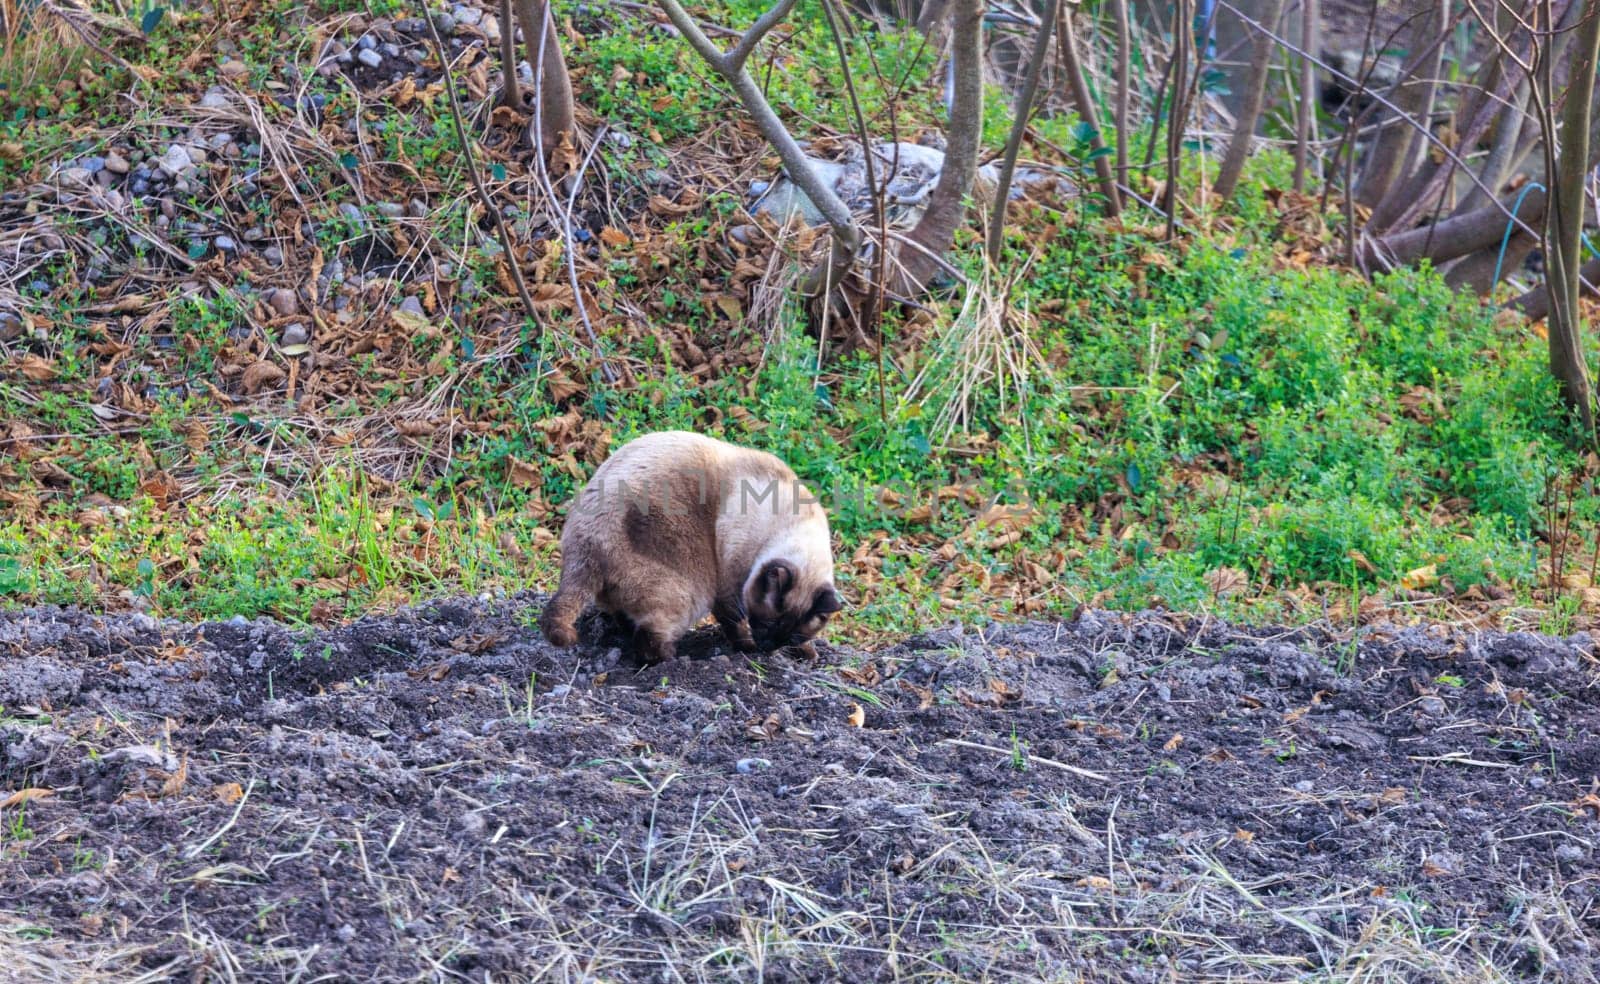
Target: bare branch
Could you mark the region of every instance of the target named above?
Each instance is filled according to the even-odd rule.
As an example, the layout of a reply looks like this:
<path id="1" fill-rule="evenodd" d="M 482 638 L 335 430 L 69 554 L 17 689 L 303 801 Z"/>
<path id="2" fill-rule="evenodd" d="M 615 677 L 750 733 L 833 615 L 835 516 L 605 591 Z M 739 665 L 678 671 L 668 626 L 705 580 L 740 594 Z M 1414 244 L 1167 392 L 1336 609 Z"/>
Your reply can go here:
<path id="1" fill-rule="evenodd" d="M 989 262 L 998 265 L 1004 238 L 1004 226 L 1009 192 L 1017 158 L 1033 107 L 1033 103 L 1059 10 L 1059 0 L 1046 0 L 1046 7 L 1026 70 L 1022 86 L 1016 98 L 1012 127 L 1003 152 L 999 176 L 995 191 L 986 243 Z"/>
<path id="2" fill-rule="evenodd" d="M 739 71 L 763 38 L 787 16 L 797 4 L 799 0 L 780 0 L 775 6 L 760 17 L 739 40 L 732 51 L 726 56 L 729 71 Z"/>
<path id="3" fill-rule="evenodd" d="M 763 135 L 778 154 L 790 178 L 820 211 L 830 224 L 836 246 L 853 254 L 860 249 L 861 234 L 848 208 L 833 189 L 825 184 L 810 167 L 807 156 L 775 113 L 760 88 L 744 68 L 742 61 L 736 63 L 713 43 L 690 17 L 677 0 L 660 0 L 660 5 L 674 25 L 696 51 L 733 89 Z"/>

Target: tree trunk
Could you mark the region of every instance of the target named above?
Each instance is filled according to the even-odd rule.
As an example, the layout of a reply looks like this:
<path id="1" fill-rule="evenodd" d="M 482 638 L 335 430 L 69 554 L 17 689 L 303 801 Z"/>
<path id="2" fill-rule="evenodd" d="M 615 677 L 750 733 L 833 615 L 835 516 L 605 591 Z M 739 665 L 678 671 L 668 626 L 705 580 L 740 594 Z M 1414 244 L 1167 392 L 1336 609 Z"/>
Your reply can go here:
<path id="1" fill-rule="evenodd" d="M 530 66 L 534 69 L 535 125 L 532 134 L 554 180 L 566 177 L 576 164 L 575 108 L 570 78 L 559 41 L 558 31 L 547 0 L 514 0 Z M 513 25 L 506 25 L 504 29 L 511 30 Z"/>
<path id="2" fill-rule="evenodd" d="M 1313 60 L 1319 56 L 1320 32 L 1320 0 L 1302 0 L 1302 23 L 1299 83 L 1299 106 L 1296 124 L 1295 165 L 1293 177 L 1293 187 L 1296 192 L 1304 193 L 1310 140 L 1316 111 L 1315 80 L 1315 64 Z"/>
<path id="3" fill-rule="evenodd" d="M 1251 62 L 1245 84 L 1244 97 L 1229 145 L 1222 162 L 1213 192 L 1224 201 L 1231 199 L 1254 142 L 1256 127 L 1263 104 L 1273 48 L 1270 32 L 1276 32 L 1284 6 L 1284 0 L 1267 0 L 1262 10 L 1261 25 L 1253 40 Z"/>
<path id="4" fill-rule="evenodd" d="M 892 275 L 892 290 L 901 297 L 913 297 L 921 293 L 939 268 L 941 256 L 951 247 L 955 232 L 967 215 L 968 199 L 975 179 L 982 124 L 983 70 L 983 46 L 981 28 L 984 0 L 950 0 L 951 55 L 954 74 L 954 92 L 947 132 L 945 161 L 923 216 L 906 237 L 906 243 L 897 252 L 897 269 Z"/>
<path id="5" fill-rule="evenodd" d="M 1365 241 L 1361 253 L 1361 265 L 1367 269 L 1392 269 L 1413 264 L 1426 258 L 1437 264 L 1498 245 L 1506 235 L 1508 221 L 1506 215 L 1512 204 L 1496 204 L 1467 215 L 1449 218 L 1433 225 L 1395 233 L 1381 239 L 1370 238 Z M 1534 189 L 1524 197 L 1517 210 L 1517 218 L 1535 229 L 1545 213 L 1547 198 L 1543 192 Z"/>
<path id="6" fill-rule="evenodd" d="M 1423 73 L 1421 96 L 1414 101 L 1419 106 L 1414 126 L 1405 126 L 1397 144 L 1396 170 L 1388 181 L 1368 223 L 1369 231 L 1386 231 L 1389 223 L 1403 211 L 1409 203 L 1407 196 L 1412 189 L 1411 178 L 1426 160 L 1433 123 L 1432 117 L 1438 90 L 1438 79 L 1442 71 L 1445 39 L 1449 28 L 1449 2 L 1438 0 L 1431 29 L 1423 28 L 1436 39 L 1422 69 Z"/>
<path id="7" fill-rule="evenodd" d="M 1128 146 L 1132 139 L 1131 118 L 1131 64 L 1132 52 L 1129 16 L 1129 0 L 1113 0 L 1112 7 L 1115 16 L 1117 36 L 1117 51 L 1115 108 L 1117 182 L 1124 187 L 1129 183 L 1129 167 Z"/>
<path id="8" fill-rule="evenodd" d="M 1530 321 L 1537 322 L 1546 319 L 1550 313 L 1550 303 L 1551 293 L 1546 285 L 1540 285 L 1509 302 L 1508 307 L 1521 310 Z M 1594 258 L 1586 262 L 1580 270 L 1581 288 L 1584 294 L 1591 297 L 1600 297 L 1600 276 L 1600 258 Z"/>
<path id="9" fill-rule="evenodd" d="M 1551 302 L 1547 329 L 1551 371 L 1561 383 L 1566 401 L 1577 411 L 1587 439 L 1593 442 L 1596 436 L 1593 386 L 1583 349 L 1578 301 L 1583 222 L 1586 208 L 1584 184 L 1588 169 L 1591 117 L 1597 64 L 1600 59 L 1600 0 L 1586 0 L 1574 42 L 1569 81 L 1561 113 L 1559 155 L 1547 150 L 1547 183 L 1552 190 L 1546 225 L 1547 263 Z"/>
<path id="10" fill-rule="evenodd" d="M 1094 104 L 1079 58 L 1070 10 L 1063 17 L 1058 38 L 1060 57 L 1073 94 L 1074 105 L 1082 122 L 1088 126 L 1091 132 L 1090 144 L 1094 159 L 1093 163 L 1105 202 L 1104 211 L 1108 217 L 1115 217 L 1121 210 L 1120 194 Z"/>
<path id="11" fill-rule="evenodd" d="M 999 178 L 996 185 L 986 240 L 986 250 L 989 262 L 998 266 L 1003 245 L 1006 210 L 1016 162 L 1027 127 L 1043 66 L 1058 16 L 1060 0 L 1046 0 L 1046 6 L 1027 66 L 1022 86 L 1017 95 L 1012 126 L 1002 157 Z"/>

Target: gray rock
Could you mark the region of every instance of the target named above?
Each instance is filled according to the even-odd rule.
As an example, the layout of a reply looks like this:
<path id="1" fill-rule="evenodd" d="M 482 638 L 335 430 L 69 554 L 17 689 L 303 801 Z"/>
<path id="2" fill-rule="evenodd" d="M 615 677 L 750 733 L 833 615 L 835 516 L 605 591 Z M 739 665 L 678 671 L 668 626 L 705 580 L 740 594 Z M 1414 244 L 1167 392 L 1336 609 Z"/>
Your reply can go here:
<path id="1" fill-rule="evenodd" d="M 310 332 L 307 326 L 301 322 L 295 322 L 285 326 L 280 339 L 280 344 L 284 347 L 309 344 L 310 339 Z"/>
<path id="2" fill-rule="evenodd" d="M 432 20 L 435 28 L 442 36 L 449 36 L 455 32 L 457 25 L 457 19 L 447 13 L 439 13 L 432 16 Z"/>
<path id="3" fill-rule="evenodd" d="M 103 169 L 95 173 L 94 178 L 100 188 L 109 190 L 115 185 L 118 180 L 118 176 L 109 171 Z"/>
<path id="4" fill-rule="evenodd" d="M 381 215 L 387 218 L 399 218 L 405 215 L 405 207 L 397 203 L 389 202 L 380 202 L 375 205 L 376 211 Z"/>
<path id="5" fill-rule="evenodd" d="M 93 179 L 90 171 L 82 167 L 68 167 L 61 170 L 58 174 L 58 180 L 64 187 L 87 188 Z"/>
<path id="6" fill-rule="evenodd" d="M 213 135 L 207 143 L 209 150 L 213 152 L 219 152 L 233 143 L 232 135 L 225 132 Z"/>
<path id="7" fill-rule="evenodd" d="M 381 66 L 383 60 L 381 55 L 375 50 L 368 48 L 363 48 L 357 56 L 357 60 L 362 64 L 372 68 L 377 68 Z"/>
<path id="8" fill-rule="evenodd" d="M 376 38 L 369 34 L 359 37 L 356 46 L 358 50 L 371 50 L 377 47 L 377 43 Z"/>
<path id="9" fill-rule="evenodd" d="M 268 306 L 272 309 L 276 316 L 285 317 L 298 314 L 300 309 L 298 299 L 294 291 L 282 288 L 274 288 L 266 293 L 264 299 Z"/>
<path id="10" fill-rule="evenodd" d="M 284 255 L 281 249 L 277 245 L 267 247 L 263 250 L 262 255 L 269 263 L 275 266 L 281 266 L 284 261 Z"/>
<path id="11" fill-rule="evenodd" d="M 365 218 L 360 209 L 355 205 L 348 203 L 344 203 L 339 206 L 341 214 L 358 228 L 365 228 Z"/>
<path id="12" fill-rule="evenodd" d="M 426 22 L 420 18 L 406 18 L 395 22 L 395 28 L 398 32 L 411 36 L 425 36 L 429 33 Z"/>
<path id="13" fill-rule="evenodd" d="M 419 299 L 414 296 L 408 296 L 402 300 L 399 306 L 399 310 L 403 313 L 411 314 L 419 316 L 427 316 Z"/>
<path id="14" fill-rule="evenodd" d="M 95 174 L 104 169 L 106 161 L 103 157 L 96 156 L 83 159 L 79 164 L 90 173 Z"/>
<path id="15" fill-rule="evenodd" d="M 230 103 L 226 90 L 215 86 L 208 89 L 199 102 L 200 108 L 217 109 L 226 109 Z"/>
<path id="16" fill-rule="evenodd" d="M 175 178 L 194 165 L 189 150 L 179 144 L 172 144 L 158 162 L 161 172 L 171 178 Z"/>
<path id="17" fill-rule="evenodd" d="M 484 14 L 480 9 L 462 4 L 456 4 L 451 11 L 451 15 L 460 23 L 470 25 L 478 25 Z"/>
<path id="18" fill-rule="evenodd" d="M 105 159 L 104 165 L 106 170 L 117 175 L 123 175 L 128 174 L 131 169 L 130 163 L 124 158 L 115 152 L 111 152 Z"/>
<path id="19" fill-rule="evenodd" d="M 220 250 L 226 253 L 231 253 L 237 251 L 237 243 L 230 237 L 226 235 L 219 235 L 213 241 L 215 246 Z"/>
<path id="20" fill-rule="evenodd" d="M 420 199 L 412 199 L 408 206 L 408 213 L 411 217 L 418 218 L 426 218 L 429 213 L 428 205 Z"/>
<path id="21" fill-rule="evenodd" d="M 398 58 L 401 54 L 401 50 L 398 45 L 391 43 L 385 43 L 380 46 L 380 51 L 385 58 Z"/>
<path id="22" fill-rule="evenodd" d="M 485 14 L 479 26 L 486 40 L 491 44 L 497 44 L 501 38 L 501 29 L 498 19 L 492 15 Z"/>
<path id="23" fill-rule="evenodd" d="M 267 239 L 268 237 L 266 230 L 260 226 L 255 226 L 248 229 L 242 234 L 246 242 L 257 243 Z"/>

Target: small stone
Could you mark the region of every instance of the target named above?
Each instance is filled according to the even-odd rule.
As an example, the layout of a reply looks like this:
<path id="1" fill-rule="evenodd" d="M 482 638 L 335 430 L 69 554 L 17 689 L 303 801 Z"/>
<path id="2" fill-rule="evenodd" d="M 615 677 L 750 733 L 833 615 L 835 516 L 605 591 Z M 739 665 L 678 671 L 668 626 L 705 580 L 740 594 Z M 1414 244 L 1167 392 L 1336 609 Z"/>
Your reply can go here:
<path id="1" fill-rule="evenodd" d="M 219 74 L 226 78 L 238 78 L 248 74 L 248 69 L 246 65 L 238 60 L 230 59 L 224 61 L 219 65 L 218 70 Z"/>
<path id="2" fill-rule="evenodd" d="M 310 339 L 310 331 L 303 322 L 295 322 L 285 326 L 280 339 L 280 345 L 286 347 L 309 344 Z"/>
<path id="3" fill-rule="evenodd" d="M 451 15 L 460 23 L 468 25 L 478 25 L 483 17 L 483 12 L 477 8 L 458 3 L 451 9 Z"/>
<path id="4" fill-rule="evenodd" d="M 226 235 L 219 235 L 214 240 L 214 245 L 220 250 L 227 253 L 231 253 L 237 251 L 237 244 L 235 240 Z"/>
<path id="5" fill-rule="evenodd" d="M 607 135 L 607 139 L 617 147 L 625 150 L 630 148 L 634 142 L 634 138 L 625 131 L 618 129 L 610 131 Z"/>
<path id="6" fill-rule="evenodd" d="M 758 230 L 755 226 L 748 224 L 742 224 L 732 227 L 728 232 L 729 238 L 739 243 L 747 245 L 751 242 Z"/>
<path id="7" fill-rule="evenodd" d="M 408 206 L 408 213 L 411 217 L 418 218 L 426 218 L 429 214 L 427 204 L 419 199 L 412 199 Z"/>
<path id="8" fill-rule="evenodd" d="M 110 190 L 117 183 L 117 176 L 106 170 L 102 170 L 94 175 L 95 182 L 104 190 Z"/>
<path id="9" fill-rule="evenodd" d="M 406 18 L 395 22 L 395 29 L 400 33 L 412 36 L 424 36 L 428 34 L 428 30 L 426 22 L 420 18 Z"/>
<path id="10" fill-rule="evenodd" d="M 355 56 L 352 51 L 346 50 L 337 55 L 337 60 L 339 64 L 346 65 L 354 64 Z"/>
<path id="11" fill-rule="evenodd" d="M 253 243 L 261 242 L 267 238 L 267 232 L 262 226 L 253 226 L 248 229 L 242 234 L 245 241 Z"/>
<path id="12" fill-rule="evenodd" d="M 163 218 L 170 221 L 176 218 L 176 208 L 171 199 L 163 198 L 160 204 L 160 210 Z"/>
<path id="13" fill-rule="evenodd" d="M 265 294 L 264 299 L 269 307 L 273 310 L 276 316 L 283 317 L 291 316 L 299 313 L 299 304 L 298 299 L 294 291 L 283 288 L 275 288 L 270 290 Z"/>
<path id="14" fill-rule="evenodd" d="M 377 44 L 376 38 L 369 34 L 359 37 L 356 46 L 358 50 L 371 50 L 375 48 Z"/>
<path id="15" fill-rule="evenodd" d="M 763 758 L 744 758 L 737 761 L 735 767 L 738 772 L 742 774 L 749 774 L 757 770 L 770 767 L 772 763 L 768 760 Z"/>
<path id="16" fill-rule="evenodd" d="M 210 87 L 200 100 L 199 104 L 201 108 L 216 109 L 223 109 L 228 108 L 230 101 L 226 91 L 219 87 Z"/>
<path id="17" fill-rule="evenodd" d="M 432 16 L 432 21 L 435 28 L 442 36 L 449 36 L 455 32 L 457 25 L 457 19 L 447 13 L 439 13 Z"/>
<path id="18" fill-rule="evenodd" d="M 654 168 L 648 168 L 642 174 L 642 180 L 647 184 L 654 186 L 661 186 L 671 183 L 671 177 L 666 171 Z"/>
<path id="19" fill-rule="evenodd" d="M 346 219 L 358 228 L 364 228 L 365 224 L 365 218 L 358 207 L 349 203 L 344 203 L 339 206 L 340 212 Z"/>
<path id="20" fill-rule="evenodd" d="M 399 218 L 405 215 L 406 208 L 398 203 L 388 202 L 378 202 L 374 207 L 379 214 L 387 218 Z"/>
<path id="21" fill-rule="evenodd" d="M 399 312 L 423 317 L 427 316 L 419 299 L 414 296 L 408 296 L 402 300 L 399 306 Z"/>
<path id="22" fill-rule="evenodd" d="M 136 177 L 131 180 L 129 188 L 130 192 L 136 197 L 142 197 L 148 195 L 151 190 L 150 182 L 147 178 L 141 177 Z"/>
<path id="23" fill-rule="evenodd" d="M 501 29 L 498 19 L 492 15 L 484 15 L 479 27 L 488 43 L 497 44 L 501 38 Z"/>
<path id="24" fill-rule="evenodd" d="M 92 180 L 91 172 L 82 167 L 68 167 L 58 172 L 58 180 L 62 185 L 67 187 L 84 188 L 88 187 Z"/>
<path id="25" fill-rule="evenodd" d="M 263 258 L 269 263 L 275 266 L 281 266 L 284 261 L 284 255 L 280 247 L 273 245 L 265 248 L 262 253 Z"/>
<path id="26" fill-rule="evenodd" d="M 1309 780 L 1303 780 L 1295 783 L 1293 787 L 1297 792 L 1304 793 L 1310 793 L 1314 788 L 1314 783 Z"/>
<path id="27" fill-rule="evenodd" d="M 95 174 L 104 169 L 106 161 L 103 157 L 94 156 L 83 159 L 79 164 L 91 174 Z"/>
<path id="28" fill-rule="evenodd" d="M 106 170 L 117 175 L 125 175 L 129 173 L 131 166 L 127 160 L 115 152 L 111 152 L 105 159 L 104 164 Z"/>
<path id="29" fill-rule="evenodd" d="M 357 60 L 362 64 L 370 68 L 378 68 L 382 63 L 382 56 L 376 51 L 369 48 L 363 48 L 357 56 Z"/>
<path id="30" fill-rule="evenodd" d="M 401 54 L 401 50 L 398 45 L 391 43 L 385 43 L 380 46 L 380 50 L 384 57 L 389 58 L 398 58 Z"/>
<path id="31" fill-rule="evenodd" d="M 207 143 L 207 147 L 213 152 L 219 152 L 234 142 L 231 135 L 225 132 L 213 135 Z"/>
<path id="32" fill-rule="evenodd" d="M 193 162 L 188 150 L 181 145 L 172 144 L 160 159 L 158 163 L 162 173 L 174 178 L 192 166 Z"/>

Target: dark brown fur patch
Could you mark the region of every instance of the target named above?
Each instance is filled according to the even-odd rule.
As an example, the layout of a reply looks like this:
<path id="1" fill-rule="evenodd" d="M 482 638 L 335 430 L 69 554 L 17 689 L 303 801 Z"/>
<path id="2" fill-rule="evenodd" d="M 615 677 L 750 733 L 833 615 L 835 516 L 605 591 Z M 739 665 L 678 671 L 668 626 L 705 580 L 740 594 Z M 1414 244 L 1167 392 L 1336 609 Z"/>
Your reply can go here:
<path id="1" fill-rule="evenodd" d="M 662 490 L 652 490 L 647 502 L 635 496 L 628 496 L 624 517 L 624 532 L 630 549 L 641 556 L 674 567 L 709 563 L 715 566 L 714 539 L 709 534 L 714 531 L 719 503 L 715 488 L 703 486 L 697 475 L 676 475 L 663 483 Z"/>

